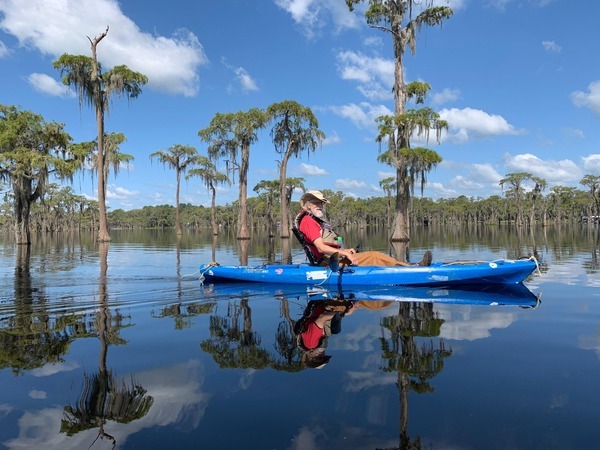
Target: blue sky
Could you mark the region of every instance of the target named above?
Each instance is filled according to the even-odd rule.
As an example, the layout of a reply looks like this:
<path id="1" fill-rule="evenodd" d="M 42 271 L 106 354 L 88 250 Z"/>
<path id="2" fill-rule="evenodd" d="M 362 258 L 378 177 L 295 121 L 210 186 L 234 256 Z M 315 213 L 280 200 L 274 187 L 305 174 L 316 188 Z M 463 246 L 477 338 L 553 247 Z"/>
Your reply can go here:
<path id="1" fill-rule="evenodd" d="M 108 182 L 108 208 L 134 209 L 147 205 L 175 204 L 175 172 L 148 158 L 150 153 L 176 144 L 191 145 L 206 155 L 206 146 L 196 134 L 218 113 L 243 111 L 290 99 L 312 108 L 327 139 L 317 152 L 289 161 L 288 176 L 304 177 L 307 189 L 330 189 L 363 198 L 383 195 L 378 181 L 393 174 L 389 167 L 378 163 L 375 117 L 392 112 L 393 55 L 390 35 L 367 27 L 361 10 L 350 14 L 343 0 L 251 0 L 189 1 L 179 0 L 0 0 L 0 102 L 42 114 L 47 121 L 60 121 L 77 142 L 96 138 L 94 112 L 85 105 L 80 111 L 77 98 L 60 83 L 60 74 L 51 65 L 62 53 L 90 55 L 88 36 L 94 37 L 110 27 L 108 35 L 98 46 L 98 57 L 105 69 L 122 63 L 150 78 L 140 97 L 130 102 L 116 99 L 106 120 L 106 132 L 123 132 L 127 138 L 120 151 L 135 155 L 135 161 Z M 600 175 L 600 65 L 597 55 L 599 2 L 595 0 L 440 0 L 454 9 L 455 15 L 441 27 L 421 29 L 414 57 L 408 51 L 404 60 L 406 81 L 427 81 L 432 88 L 426 103 L 451 125 L 439 144 L 431 140 L 427 146 L 441 154 L 443 161 L 430 175 L 423 195 L 436 199 L 460 196 L 486 197 L 501 192 L 498 182 L 508 173 L 526 171 L 548 181 L 548 190 L 557 185 L 578 187 L 584 174 Z M 277 179 L 277 157 L 266 128 L 250 151 L 249 197 L 258 181 Z M 210 198 L 200 179 L 182 181 L 181 202 L 209 206 Z M 74 191 L 96 199 L 96 182 L 88 173 L 75 179 Z M 238 198 L 237 184 L 218 189 L 217 202 L 224 205 Z"/>

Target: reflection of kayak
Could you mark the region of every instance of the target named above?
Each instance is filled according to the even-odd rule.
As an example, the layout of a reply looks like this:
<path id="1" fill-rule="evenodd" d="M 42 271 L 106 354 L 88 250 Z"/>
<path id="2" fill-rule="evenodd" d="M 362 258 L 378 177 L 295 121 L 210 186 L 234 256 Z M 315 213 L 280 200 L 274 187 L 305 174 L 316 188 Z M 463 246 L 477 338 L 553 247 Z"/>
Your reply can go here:
<path id="1" fill-rule="evenodd" d="M 525 307 L 536 307 L 539 302 L 539 297 L 522 284 L 501 284 L 473 287 L 472 289 L 464 288 L 416 287 L 388 286 L 357 286 L 347 287 L 339 290 L 319 286 L 291 285 L 277 286 L 270 284 L 244 283 L 225 283 L 211 286 L 211 296 L 223 296 L 229 298 L 233 296 L 271 296 L 281 298 L 296 298 L 305 297 L 309 300 L 353 300 L 437 303 L 475 305 L 511 305 Z"/>
<path id="2" fill-rule="evenodd" d="M 213 263 L 201 267 L 202 278 L 207 282 L 245 282 L 333 286 L 340 285 L 345 287 L 358 285 L 367 286 L 452 286 L 502 284 L 513 284 L 523 282 L 537 267 L 536 259 L 505 260 L 505 259 L 491 261 L 460 261 L 448 263 L 437 262 L 427 266 L 401 266 L 387 267 L 365 266 L 342 266 L 337 271 L 330 268 L 305 264 L 276 264 L 253 266 L 224 266 Z"/>

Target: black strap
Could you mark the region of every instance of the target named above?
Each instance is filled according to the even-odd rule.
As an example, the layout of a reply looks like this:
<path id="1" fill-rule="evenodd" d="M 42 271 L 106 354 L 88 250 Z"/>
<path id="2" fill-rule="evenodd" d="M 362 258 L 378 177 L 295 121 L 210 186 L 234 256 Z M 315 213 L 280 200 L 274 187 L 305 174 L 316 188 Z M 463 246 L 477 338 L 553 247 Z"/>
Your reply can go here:
<path id="1" fill-rule="evenodd" d="M 306 241 L 304 234 L 294 225 L 292 228 L 293 233 L 298 240 L 302 246 L 304 250 L 311 265 L 319 265 L 320 261 L 315 255 L 309 245 Z"/>

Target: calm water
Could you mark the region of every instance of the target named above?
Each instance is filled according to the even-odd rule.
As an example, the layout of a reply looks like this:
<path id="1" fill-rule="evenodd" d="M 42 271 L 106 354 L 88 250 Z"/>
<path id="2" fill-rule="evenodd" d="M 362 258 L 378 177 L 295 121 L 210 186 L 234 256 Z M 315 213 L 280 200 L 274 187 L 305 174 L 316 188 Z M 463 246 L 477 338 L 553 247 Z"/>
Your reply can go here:
<path id="1" fill-rule="evenodd" d="M 341 322 L 341 331 L 327 338 L 325 353 L 332 358 L 320 369 L 306 368 L 291 329 L 310 301 L 334 294 L 287 287 L 203 286 L 198 279 L 199 266 L 214 259 L 221 263 L 239 263 L 238 242 L 223 234 L 215 245 L 206 234 L 186 234 L 178 244 L 172 232 L 112 232 L 113 243 L 98 247 L 90 236 L 38 237 L 29 252 L 17 250 L 8 236 L 0 236 L 0 441 L 2 448 L 83 449 L 135 448 L 204 449 L 379 449 L 402 448 L 463 449 L 596 449 L 600 438 L 600 288 L 598 229 L 540 230 L 533 235 L 495 228 L 490 230 L 415 230 L 410 259 L 418 260 L 427 247 L 434 252 L 434 260 L 489 259 L 535 254 L 542 263 L 541 272 L 527 279 L 525 292 L 510 293 L 407 289 L 392 292 L 401 302 L 360 301 Z M 385 235 L 354 231 L 344 240 L 386 251 Z M 249 264 L 266 262 L 272 250 L 265 239 L 257 237 L 248 244 Z M 295 242 L 291 250 L 295 262 L 304 260 Z M 275 240 L 275 259 L 281 256 L 280 241 Z"/>

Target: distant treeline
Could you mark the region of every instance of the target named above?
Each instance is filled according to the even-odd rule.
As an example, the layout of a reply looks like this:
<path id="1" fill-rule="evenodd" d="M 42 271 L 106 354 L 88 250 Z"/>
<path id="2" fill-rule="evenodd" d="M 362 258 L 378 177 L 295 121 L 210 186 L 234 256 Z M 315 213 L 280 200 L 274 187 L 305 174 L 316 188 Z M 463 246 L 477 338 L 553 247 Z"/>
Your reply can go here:
<path id="1" fill-rule="evenodd" d="M 441 225 L 454 224 L 495 224 L 516 222 L 517 204 L 514 198 L 495 195 L 487 198 L 472 198 L 461 196 L 455 198 L 434 200 L 424 197 L 414 197 L 410 210 L 410 222 Z M 55 184 L 43 201 L 34 204 L 31 214 L 32 231 L 43 232 L 77 230 L 93 230 L 97 228 L 98 210 L 97 202 L 75 194 L 70 187 L 60 187 Z M 524 226 L 535 224 L 569 223 L 585 222 L 590 218 L 597 217 L 594 197 L 587 191 L 558 186 L 553 189 L 548 195 L 534 197 L 526 193 L 517 205 L 524 218 Z M 339 192 L 323 190 L 331 202 L 327 207 L 327 213 L 333 225 L 339 227 L 356 225 L 363 226 L 390 226 L 395 213 L 393 197 L 373 197 L 366 199 L 356 199 Z M 109 226 L 114 229 L 166 228 L 175 226 L 175 207 L 170 205 L 157 205 L 126 211 L 121 209 L 108 212 Z M 211 208 L 188 204 L 181 204 L 181 221 L 184 228 L 209 228 L 211 224 Z M 268 201 L 262 196 L 248 198 L 248 214 L 250 225 L 253 229 L 266 229 L 268 217 L 278 217 L 279 206 L 275 205 L 274 215 L 268 215 Z M 214 207 L 220 229 L 235 229 L 239 215 L 239 205 L 237 201 L 230 204 Z M 12 200 L 7 193 L 0 207 L 0 232 L 11 232 L 14 222 Z M 291 217 L 300 210 L 299 202 L 292 202 Z"/>

